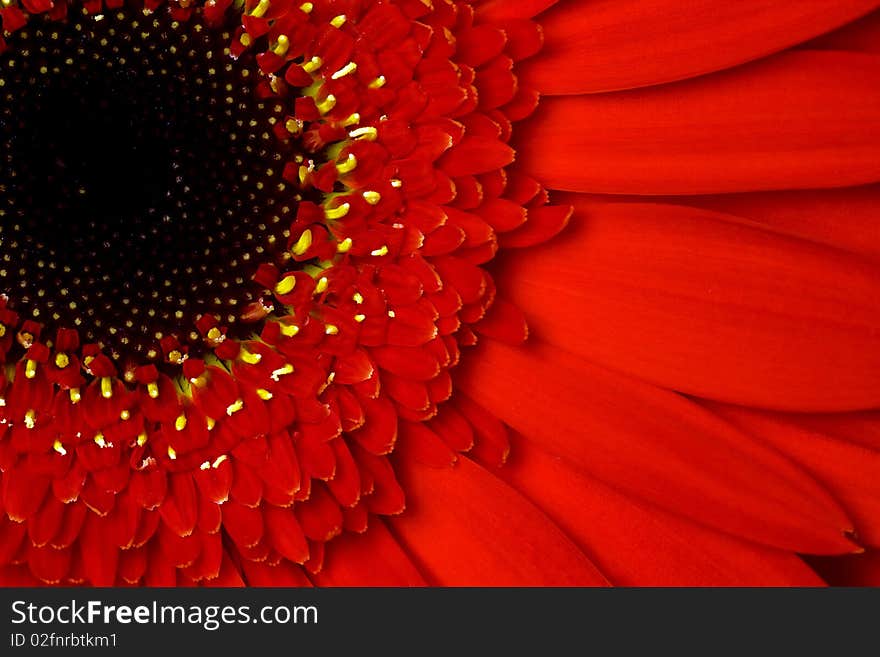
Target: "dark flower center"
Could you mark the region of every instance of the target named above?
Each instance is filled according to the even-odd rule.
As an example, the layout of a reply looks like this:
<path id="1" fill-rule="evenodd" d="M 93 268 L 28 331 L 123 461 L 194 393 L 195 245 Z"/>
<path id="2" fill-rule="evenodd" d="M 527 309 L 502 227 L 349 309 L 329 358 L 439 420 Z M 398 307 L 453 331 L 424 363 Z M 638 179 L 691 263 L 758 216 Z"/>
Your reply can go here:
<path id="1" fill-rule="evenodd" d="M 280 175 L 289 157 L 272 134 L 272 124 L 284 120 L 282 107 L 260 101 L 254 91 L 258 74 L 250 55 L 234 61 L 226 48 L 231 35 L 202 25 L 197 19 L 179 24 L 166 12 L 151 14 L 125 10 L 101 16 L 74 16 L 63 23 L 35 19 L 11 39 L 12 48 L 0 57 L 0 287 L 19 314 L 50 326 L 77 327 L 85 341 L 102 343 L 113 356 L 155 357 L 159 340 L 168 334 L 188 342 L 196 317 L 211 312 L 234 331 L 244 308 L 261 294 L 251 277 L 260 262 L 281 262 L 296 199 Z"/>

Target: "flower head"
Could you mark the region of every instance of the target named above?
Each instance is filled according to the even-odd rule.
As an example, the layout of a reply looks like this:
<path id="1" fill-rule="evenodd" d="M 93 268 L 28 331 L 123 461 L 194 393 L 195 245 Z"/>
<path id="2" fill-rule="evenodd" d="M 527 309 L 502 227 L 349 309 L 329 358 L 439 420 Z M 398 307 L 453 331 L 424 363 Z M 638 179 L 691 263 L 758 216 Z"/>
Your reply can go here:
<path id="1" fill-rule="evenodd" d="M 815 430 L 782 412 L 861 411 L 876 405 L 876 312 L 861 305 L 876 289 L 871 266 L 824 247 L 853 250 L 847 236 L 826 238 L 811 220 L 792 229 L 770 199 L 719 194 L 873 183 L 878 145 L 853 140 L 859 126 L 875 125 L 880 108 L 866 81 L 877 55 L 792 51 L 727 73 L 716 73 L 830 31 L 870 10 L 868 1 L 789 12 L 767 8 L 761 25 L 783 25 L 784 31 L 759 31 L 735 11 L 704 1 L 699 14 L 739 26 L 711 48 L 704 29 L 680 25 L 668 1 L 622 3 L 381 0 L 245 0 L 24 1 L 4 0 L 0 66 L 0 130 L 5 146 L 0 253 L 0 355 L 8 371 L 0 380 L 0 572 L 5 581 L 100 585 L 409 583 L 657 583 L 688 562 L 680 583 L 815 583 L 820 580 L 797 554 L 842 555 L 872 544 L 876 513 L 861 484 L 834 469 L 854 458 L 851 443 L 816 446 Z M 832 130 L 821 86 L 865 103 L 844 109 L 845 127 Z M 559 241 L 493 266 L 500 248 L 516 255 L 561 233 L 575 210 L 581 221 Z M 615 47 L 638 19 L 663 28 Z M 792 293 L 813 295 L 786 306 L 773 305 Z M 525 313 L 538 338 L 527 350 Z M 841 385 L 835 393 L 821 383 L 831 372 Z M 851 316 L 840 339 L 839 309 Z M 805 315 L 813 328 L 791 330 Z"/>

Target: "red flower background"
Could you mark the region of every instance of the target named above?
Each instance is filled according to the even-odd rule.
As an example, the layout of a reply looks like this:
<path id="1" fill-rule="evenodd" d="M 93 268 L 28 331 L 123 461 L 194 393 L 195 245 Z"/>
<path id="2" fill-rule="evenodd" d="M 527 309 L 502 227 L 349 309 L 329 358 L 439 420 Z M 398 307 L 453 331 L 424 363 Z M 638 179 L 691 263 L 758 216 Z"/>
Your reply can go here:
<path id="1" fill-rule="evenodd" d="M 669 0 L 247 1 L 242 9 L 213 0 L 204 5 L 146 3 L 182 22 L 242 14 L 231 40 L 232 55 L 254 51 L 261 76 L 256 93 L 283 103 L 289 118 L 274 126 L 277 140 L 301 139 L 309 155 L 285 167 L 285 179 L 321 198 L 300 203 L 290 229 L 290 267 L 264 263 L 254 274 L 265 297 L 248 310 L 260 327 L 254 339 L 237 339 L 211 314 L 197 323 L 211 356 L 198 358 L 181 339 L 165 337 L 161 364 L 119 364 L 73 330 L 26 321 L 12 294 L 0 315 L 5 359 L 0 454 L 0 581 L 5 584 L 168 585 L 800 585 L 880 583 L 880 415 L 880 229 L 876 217 L 880 171 L 880 17 L 872 1 Z M 65 20 L 64 2 L 3 0 L 3 26 L 8 38 L 38 13 Z M 85 2 L 92 15 L 122 5 Z"/>

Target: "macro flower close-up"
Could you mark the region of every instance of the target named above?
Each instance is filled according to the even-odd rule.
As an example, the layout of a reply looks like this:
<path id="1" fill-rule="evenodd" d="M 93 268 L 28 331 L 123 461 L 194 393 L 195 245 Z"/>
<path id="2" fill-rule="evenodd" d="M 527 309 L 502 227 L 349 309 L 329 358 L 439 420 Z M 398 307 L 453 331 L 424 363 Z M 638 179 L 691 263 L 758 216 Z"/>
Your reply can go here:
<path id="1" fill-rule="evenodd" d="M 807 586 L 880 584 L 880 4 L 872 0 L 0 0 L 0 586 Z"/>

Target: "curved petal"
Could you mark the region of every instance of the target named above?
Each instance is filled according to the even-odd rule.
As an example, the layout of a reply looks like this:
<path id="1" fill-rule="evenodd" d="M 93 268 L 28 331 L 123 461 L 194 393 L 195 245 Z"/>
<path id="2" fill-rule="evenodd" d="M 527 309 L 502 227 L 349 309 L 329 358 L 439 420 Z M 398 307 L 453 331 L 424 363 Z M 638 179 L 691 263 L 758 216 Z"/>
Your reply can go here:
<path id="1" fill-rule="evenodd" d="M 506 260 L 497 279 L 512 301 L 525 309 L 533 334 L 602 364 L 671 389 L 733 403 L 787 410 L 839 411 L 880 406 L 880 266 L 841 251 L 761 229 L 709 211 L 663 204 L 606 202 L 571 195 L 578 214 L 565 238 L 532 252 L 529 258 Z"/>
<path id="2" fill-rule="evenodd" d="M 880 479 L 880 453 L 862 446 L 823 435 L 817 432 L 807 430 L 787 420 L 786 416 L 780 414 L 756 411 L 739 407 L 708 404 L 708 408 L 743 431 L 775 447 L 800 464 L 827 488 L 844 506 L 855 524 L 859 540 L 873 547 L 880 547 L 880 496 L 877 483 Z"/>
<path id="3" fill-rule="evenodd" d="M 875 52 L 880 53 L 880 10 L 853 23 L 826 35 L 817 38 L 805 44 L 804 47 L 809 48 L 839 50 L 850 50 L 862 52 Z"/>
<path id="4" fill-rule="evenodd" d="M 542 102 L 533 119 L 520 131 L 519 160 L 527 172 L 552 189 L 621 194 L 700 194 L 781 189 L 830 188 L 880 181 L 880 55 L 824 51 L 792 51 L 735 70 L 655 88 L 595 96 L 551 97 Z"/>
<path id="5" fill-rule="evenodd" d="M 628 498 L 607 487 L 580 471 L 565 460 L 550 454 L 528 440 L 516 435 L 509 463 L 500 471 L 501 476 L 533 501 L 575 540 L 617 586 L 820 586 L 823 582 L 794 554 L 745 542 Z"/>
<path id="6" fill-rule="evenodd" d="M 407 516 L 389 519 L 390 527 L 400 542 L 432 584 L 448 586 L 606 585 L 606 579 L 572 542 L 543 514 L 519 494 L 493 475 L 464 456 L 452 468 L 432 468 L 412 459 L 397 459 L 397 468 L 407 494 Z"/>
<path id="7" fill-rule="evenodd" d="M 669 82 L 728 68 L 785 49 L 852 21 L 877 7 L 877 0 L 818 0 L 796 3 L 781 3 L 776 0 L 691 0 L 683 10 L 681 0 L 593 0 L 589 2 L 561 2 L 540 17 L 545 36 L 545 46 L 539 56 L 525 63 L 518 73 L 522 81 L 545 94 L 580 94 L 632 88 Z"/>
<path id="8" fill-rule="evenodd" d="M 674 201 L 748 219 L 781 232 L 875 258 L 880 257 L 880 223 L 876 220 L 880 199 L 880 184 L 837 189 L 766 192 L 707 196 L 683 197 Z"/>
<path id="9" fill-rule="evenodd" d="M 563 456 L 596 478 L 637 499 L 686 516 L 719 530 L 780 548 L 807 553 L 846 553 L 857 549 L 844 535 L 853 525 L 833 498 L 803 471 L 774 450 L 761 445 L 682 397 L 603 369 L 558 349 L 535 343 L 516 348 L 486 340 L 475 355 L 465 361 L 457 383 L 465 393 L 509 425 L 553 453 Z"/>
<path id="10" fill-rule="evenodd" d="M 327 545 L 325 561 L 322 570 L 311 578 L 318 586 L 425 586 L 425 581 L 405 552 L 398 544 L 380 519 L 372 518 L 366 532 L 362 534 L 347 532 Z"/>

